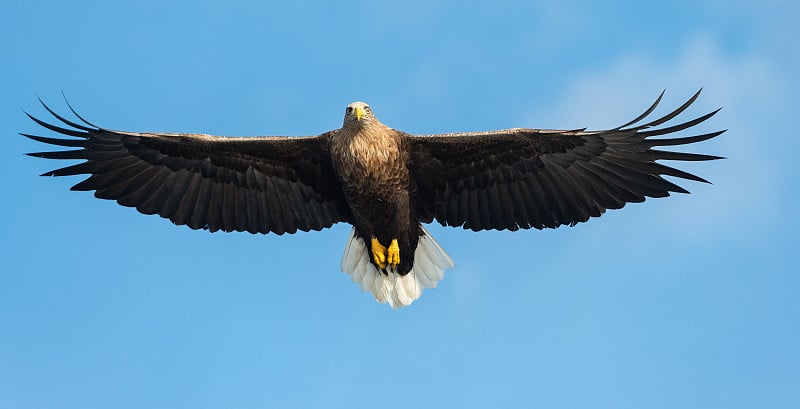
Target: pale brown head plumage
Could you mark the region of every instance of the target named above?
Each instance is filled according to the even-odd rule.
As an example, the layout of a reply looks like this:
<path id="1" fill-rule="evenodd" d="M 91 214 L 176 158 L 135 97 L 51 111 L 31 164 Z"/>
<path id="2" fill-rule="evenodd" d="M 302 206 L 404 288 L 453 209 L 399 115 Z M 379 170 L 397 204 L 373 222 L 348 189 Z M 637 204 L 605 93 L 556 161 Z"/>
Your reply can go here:
<path id="1" fill-rule="evenodd" d="M 349 104 L 346 108 L 343 124 L 342 128 L 357 128 L 370 125 L 376 123 L 380 123 L 374 115 L 371 108 L 366 102 L 356 101 Z"/>

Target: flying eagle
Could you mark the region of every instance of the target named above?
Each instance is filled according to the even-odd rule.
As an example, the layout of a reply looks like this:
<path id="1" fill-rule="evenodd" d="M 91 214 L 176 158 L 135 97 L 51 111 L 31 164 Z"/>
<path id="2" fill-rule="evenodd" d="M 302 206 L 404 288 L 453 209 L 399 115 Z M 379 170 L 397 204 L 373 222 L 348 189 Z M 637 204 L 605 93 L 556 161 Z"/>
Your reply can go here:
<path id="1" fill-rule="evenodd" d="M 702 161 L 720 158 L 715 156 L 659 150 L 655 148 L 695 143 L 716 137 L 725 131 L 670 138 L 652 138 L 688 129 L 712 117 L 717 111 L 672 126 L 658 127 L 682 113 L 698 98 L 699 91 L 684 104 L 663 117 L 642 124 L 659 103 L 663 94 L 641 115 L 620 127 L 602 131 L 522 129 L 423 135 L 412 135 L 381 124 L 368 104 L 356 101 L 347 106 L 342 127 L 316 136 L 300 137 L 267 136 L 238 138 L 196 134 L 125 132 L 103 128 L 90 123 L 68 106 L 81 123 L 64 118 L 42 102 L 45 109 L 67 127 L 51 124 L 25 113 L 40 126 L 73 138 L 67 139 L 21 134 L 36 141 L 76 149 L 28 154 L 35 157 L 86 161 L 47 172 L 43 176 L 91 175 L 70 190 L 93 191 L 96 198 L 115 200 L 144 214 L 155 214 L 194 229 L 283 234 L 323 229 L 341 221 L 353 225 L 340 266 L 363 290 L 371 292 L 378 301 L 396 307 L 409 305 L 420 296 L 424 288 L 435 288 L 446 270 L 454 267 L 453 261 L 422 225 L 434 222 L 475 231 L 555 228 L 565 224 L 571 226 L 633 202 L 688 191 L 665 179 L 663 175 L 709 183 L 701 177 L 656 162 L 660 160 Z"/>

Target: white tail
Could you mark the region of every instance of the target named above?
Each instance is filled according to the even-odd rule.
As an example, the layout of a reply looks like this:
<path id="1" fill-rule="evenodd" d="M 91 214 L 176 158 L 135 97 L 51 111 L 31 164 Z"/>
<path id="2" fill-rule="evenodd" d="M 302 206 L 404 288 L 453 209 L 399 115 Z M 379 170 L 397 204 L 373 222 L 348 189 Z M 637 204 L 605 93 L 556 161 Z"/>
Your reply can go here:
<path id="1" fill-rule="evenodd" d="M 434 240 L 424 226 L 420 226 L 423 233 L 414 254 L 414 265 L 411 271 L 405 276 L 398 275 L 391 267 L 387 269 L 388 274 L 383 274 L 370 261 L 370 256 L 364 241 L 356 235 L 355 228 L 352 229 L 342 259 L 341 268 L 362 290 L 371 292 L 377 301 L 381 303 L 387 303 L 393 308 L 408 306 L 420 297 L 424 288 L 435 288 L 440 280 L 444 279 L 444 271 L 454 267 L 453 261 L 440 245 Z"/>

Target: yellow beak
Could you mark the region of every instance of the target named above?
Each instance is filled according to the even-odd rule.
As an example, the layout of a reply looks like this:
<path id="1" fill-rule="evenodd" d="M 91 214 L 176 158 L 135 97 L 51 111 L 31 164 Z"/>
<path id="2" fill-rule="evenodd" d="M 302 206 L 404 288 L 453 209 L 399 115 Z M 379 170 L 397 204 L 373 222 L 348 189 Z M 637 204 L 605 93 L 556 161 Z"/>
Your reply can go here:
<path id="1" fill-rule="evenodd" d="M 364 115 L 364 111 L 363 108 L 359 107 L 355 107 L 355 115 L 357 119 L 359 122 Z"/>

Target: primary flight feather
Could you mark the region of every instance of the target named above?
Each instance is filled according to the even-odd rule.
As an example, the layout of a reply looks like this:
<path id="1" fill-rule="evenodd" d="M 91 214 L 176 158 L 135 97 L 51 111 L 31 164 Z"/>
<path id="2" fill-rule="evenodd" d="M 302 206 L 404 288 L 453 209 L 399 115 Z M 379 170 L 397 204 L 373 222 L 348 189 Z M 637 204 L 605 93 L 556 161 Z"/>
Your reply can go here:
<path id="1" fill-rule="evenodd" d="M 600 131 L 523 129 L 426 135 L 412 135 L 381 124 L 368 104 L 354 101 L 346 109 L 342 127 L 316 136 L 300 137 L 223 137 L 200 134 L 146 133 L 118 131 L 95 126 L 70 109 L 81 123 L 64 118 L 43 103 L 46 110 L 64 125 L 54 125 L 28 115 L 36 123 L 69 139 L 21 134 L 36 141 L 75 149 L 28 154 L 49 159 L 76 159 L 85 161 L 48 172 L 43 176 L 91 175 L 71 190 L 95 191 L 94 195 L 197 229 L 279 234 L 322 229 L 342 221 L 353 225 L 340 267 L 364 290 L 372 293 L 378 301 L 396 307 L 409 305 L 421 295 L 423 289 L 435 287 L 446 270 L 454 267 L 453 261 L 422 225 L 433 222 L 472 230 L 546 228 L 575 224 L 648 197 L 666 197 L 672 192 L 689 193 L 662 175 L 703 182 L 703 178 L 657 162 L 661 160 L 702 161 L 720 157 L 658 149 L 704 141 L 720 135 L 723 131 L 679 137 L 652 138 L 686 130 L 712 117 L 717 111 L 671 126 L 661 126 L 680 114 L 698 98 L 699 91 L 685 103 L 664 117 L 642 123 L 659 105 L 661 95 L 642 115 L 620 127 Z"/>

